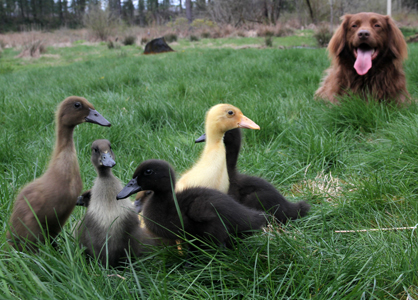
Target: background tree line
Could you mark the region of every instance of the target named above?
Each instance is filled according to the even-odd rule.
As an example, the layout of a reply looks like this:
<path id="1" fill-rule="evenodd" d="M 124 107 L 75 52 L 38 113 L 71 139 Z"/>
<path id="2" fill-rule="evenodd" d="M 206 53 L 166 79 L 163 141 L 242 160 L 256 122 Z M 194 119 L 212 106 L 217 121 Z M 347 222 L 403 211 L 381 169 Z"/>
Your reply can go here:
<path id="1" fill-rule="evenodd" d="M 129 25 L 149 26 L 154 25 L 161 25 L 178 17 L 186 17 L 191 24 L 193 18 L 209 18 L 220 24 L 230 24 L 234 26 L 240 26 L 253 23 L 274 24 L 281 21 L 285 14 L 292 14 L 302 24 L 316 23 L 322 21 L 331 21 L 348 12 L 373 11 L 386 14 L 386 1 L 360 0 L 192 0 L 109 0 L 105 1 L 95 0 L 0 0 L 0 32 L 19 30 L 33 27 L 47 30 L 61 27 L 78 28 L 83 26 L 84 17 L 90 13 L 93 8 L 97 9 L 106 10 L 115 18 L 122 20 Z M 392 0 L 393 10 L 406 12 L 417 9 L 418 0 Z"/>

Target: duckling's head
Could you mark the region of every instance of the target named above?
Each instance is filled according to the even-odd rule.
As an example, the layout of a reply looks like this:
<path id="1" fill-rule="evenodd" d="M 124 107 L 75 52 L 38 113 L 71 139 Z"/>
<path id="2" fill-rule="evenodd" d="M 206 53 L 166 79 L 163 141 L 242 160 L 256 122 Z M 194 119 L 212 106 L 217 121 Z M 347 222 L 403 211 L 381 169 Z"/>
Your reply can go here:
<path id="1" fill-rule="evenodd" d="M 95 140 L 92 144 L 91 148 L 92 152 L 91 159 L 92 164 L 94 165 L 96 169 L 104 169 L 111 168 L 116 165 L 115 158 L 115 156 L 111 148 L 111 146 L 110 142 L 106 139 L 98 139 L 100 140 Z"/>
<path id="2" fill-rule="evenodd" d="M 111 125 L 103 116 L 94 109 L 93 105 L 84 98 L 75 96 L 70 96 L 61 102 L 58 108 L 57 113 L 57 118 L 60 124 L 69 127 L 73 127 L 84 122 L 89 122 L 98 124 L 104 126 L 110 127 Z"/>
<path id="3" fill-rule="evenodd" d="M 260 129 L 260 127 L 254 122 L 245 116 L 243 114 L 240 109 L 232 105 L 228 104 L 219 104 L 214 106 L 207 112 L 206 117 L 206 133 L 211 132 L 214 130 L 222 134 L 229 130 L 237 128 Z"/>
<path id="4" fill-rule="evenodd" d="M 148 190 L 161 193 L 165 193 L 170 192 L 174 189 L 175 185 L 175 174 L 173 169 L 170 164 L 165 161 L 161 160 L 155 160 L 154 159 L 145 161 L 139 165 L 133 175 L 133 178 L 124 188 L 117 196 L 117 199 L 123 199 L 133 194 L 143 190 Z"/>

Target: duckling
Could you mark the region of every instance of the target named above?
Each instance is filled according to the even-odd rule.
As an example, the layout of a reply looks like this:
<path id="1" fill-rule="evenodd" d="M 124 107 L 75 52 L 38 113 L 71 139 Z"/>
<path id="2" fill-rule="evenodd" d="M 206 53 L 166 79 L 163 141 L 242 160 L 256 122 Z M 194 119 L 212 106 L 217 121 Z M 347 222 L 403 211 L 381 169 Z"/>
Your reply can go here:
<path id="1" fill-rule="evenodd" d="M 202 187 L 190 188 L 175 193 L 175 200 L 172 191 L 175 187 L 175 174 L 173 169 L 167 162 L 160 160 L 147 160 L 139 165 L 134 174 L 133 178 L 117 196 L 117 199 L 122 199 L 141 190 L 149 190 L 154 191 L 143 204 L 143 214 L 146 227 L 156 235 L 167 239 L 174 240 L 184 236 L 189 239 L 197 238 L 208 241 L 212 241 L 219 245 L 230 245 L 229 234 L 241 234 L 245 231 L 260 229 L 266 223 L 265 214 L 248 208 L 240 204 L 227 195 L 216 190 Z"/>
<path id="2" fill-rule="evenodd" d="M 102 139 L 94 141 L 91 148 L 92 152 L 91 161 L 98 175 L 90 192 L 91 196 L 88 205 L 87 211 L 81 223 L 76 231 L 75 236 L 79 238 L 79 244 L 86 247 L 86 254 L 97 257 L 105 266 L 107 259 L 110 266 L 115 267 L 119 265 L 127 257 L 127 253 L 137 256 L 146 251 L 147 247 L 141 243 L 154 244 L 152 239 L 147 239 L 147 234 L 143 232 L 140 226 L 137 214 L 133 209 L 133 205 L 129 199 L 117 202 L 115 198 L 117 194 L 123 187 L 119 179 L 114 176 L 112 172 L 112 167 L 115 166 L 115 156 L 111 148 L 111 144 L 108 140 Z"/>
<path id="3" fill-rule="evenodd" d="M 290 202 L 268 182 L 264 179 L 239 173 L 236 167 L 241 145 L 241 129 L 237 128 L 226 132 L 223 139 L 226 150 L 226 157 L 227 167 L 230 184 L 228 192 L 230 196 L 244 205 L 251 208 L 262 211 L 266 211 L 274 215 L 277 221 L 284 223 L 289 219 L 293 220 L 306 215 L 310 209 L 310 205 L 304 201 L 300 201 L 296 203 Z M 205 135 L 203 135 L 196 140 L 197 143 L 205 141 Z"/>
<path id="4" fill-rule="evenodd" d="M 219 104 L 214 106 L 207 112 L 205 125 L 206 139 L 206 144 L 202 154 L 196 164 L 178 180 L 176 191 L 181 191 L 188 187 L 199 187 L 197 186 L 212 188 L 227 194 L 229 187 L 229 182 L 226 164 L 226 160 L 225 147 L 223 141 L 224 133 L 231 129 L 238 128 L 261 129 L 258 125 L 248 118 L 244 116 L 242 112 L 237 108 L 229 104 Z"/>
<path id="5" fill-rule="evenodd" d="M 76 206 L 82 206 L 87 208 L 89 205 L 91 198 L 91 190 L 88 190 L 84 192 L 77 198 Z M 142 208 L 142 203 L 147 192 L 151 192 L 149 191 L 142 191 L 137 194 L 135 202 L 133 203 L 134 207 L 134 211 L 138 214 L 141 212 Z"/>
<path id="6" fill-rule="evenodd" d="M 24 187 L 16 198 L 10 220 L 10 228 L 7 234 L 8 243 L 20 250 L 27 249 L 35 252 L 38 248 L 37 242 L 44 243 L 46 235 L 51 240 L 58 235 L 75 206 L 75 200 L 83 188 L 73 137 L 74 128 L 79 124 L 86 122 L 96 123 L 102 126 L 112 126 L 109 122 L 94 109 L 93 105 L 84 98 L 72 96 L 62 101 L 57 110 L 56 117 L 56 144 L 48 168 L 43 175 Z"/>

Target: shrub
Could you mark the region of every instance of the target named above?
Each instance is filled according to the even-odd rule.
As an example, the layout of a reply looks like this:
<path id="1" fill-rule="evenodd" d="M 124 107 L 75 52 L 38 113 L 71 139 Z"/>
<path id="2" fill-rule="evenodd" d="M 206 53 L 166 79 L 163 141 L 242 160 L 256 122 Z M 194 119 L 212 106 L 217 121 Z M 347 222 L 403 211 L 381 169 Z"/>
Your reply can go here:
<path id="1" fill-rule="evenodd" d="M 199 38 L 195 35 L 190 35 L 190 41 L 192 42 L 199 41 Z"/>
<path id="2" fill-rule="evenodd" d="M 136 41 L 136 37 L 132 35 L 128 35 L 130 36 L 126 36 L 124 39 L 123 44 L 126 45 L 134 45 Z"/>
<path id="3" fill-rule="evenodd" d="M 173 33 L 170 33 L 164 36 L 164 37 L 167 43 L 169 43 L 177 41 L 178 37 L 177 34 Z"/>
<path id="4" fill-rule="evenodd" d="M 201 38 L 211 38 L 211 36 L 210 32 L 205 31 L 201 33 Z"/>
<path id="5" fill-rule="evenodd" d="M 142 37 L 140 43 L 142 45 L 146 44 L 148 42 L 148 38 L 144 37 Z"/>
<path id="6" fill-rule="evenodd" d="M 168 22 L 166 25 L 167 27 L 172 28 L 176 30 L 185 30 L 189 27 L 188 20 L 185 18 L 182 17 L 178 18 L 174 21 Z"/>
<path id="7" fill-rule="evenodd" d="M 268 47 L 272 47 L 273 45 L 272 37 L 270 36 L 266 36 L 265 39 L 265 45 Z"/>
<path id="8" fill-rule="evenodd" d="M 264 26 L 257 28 L 257 36 L 262 37 L 264 37 L 273 36 L 274 34 L 273 30 L 270 27 Z"/>
<path id="9" fill-rule="evenodd" d="M 279 37 L 288 36 L 294 34 L 294 29 L 281 24 L 277 24 L 275 28 L 274 29 L 274 36 Z"/>
<path id="10" fill-rule="evenodd" d="M 35 41 L 31 41 L 24 44 L 23 49 L 19 55 L 17 56 L 20 57 L 40 57 L 41 54 L 46 52 L 46 48 L 42 40 L 36 40 Z"/>
<path id="11" fill-rule="evenodd" d="M 241 30 L 238 30 L 237 33 L 238 36 L 241 37 L 246 37 L 246 35 L 245 31 Z"/>
<path id="12" fill-rule="evenodd" d="M 81 40 L 77 40 L 73 42 L 73 45 L 77 45 L 82 44 L 86 42 L 86 40 L 82 39 Z"/>
<path id="13" fill-rule="evenodd" d="M 100 39 L 104 41 L 112 34 L 115 28 L 117 28 L 117 19 L 113 17 L 108 9 L 104 10 L 98 5 L 93 5 L 89 7 L 88 13 L 86 13 L 83 20 L 85 25 L 88 29 L 95 37 Z"/>
<path id="14" fill-rule="evenodd" d="M 114 41 L 109 40 L 107 43 L 108 50 L 109 49 L 119 49 L 121 48 L 121 44 L 118 42 L 117 41 L 117 40 L 113 42 Z"/>
<path id="15" fill-rule="evenodd" d="M 201 29 L 199 28 L 211 28 L 215 27 L 216 24 L 213 21 L 204 19 L 195 19 L 190 25 L 195 28 Z"/>
<path id="16" fill-rule="evenodd" d="M 319 25 L 321 26 L 318 26 L 314 33 L 314 36 L 317 41 L 318 45 L 321 47 L 326 47 L 328 44 L 332 36 L 332 34 L 330 31 L 328 26 L 324 25 Z"/>

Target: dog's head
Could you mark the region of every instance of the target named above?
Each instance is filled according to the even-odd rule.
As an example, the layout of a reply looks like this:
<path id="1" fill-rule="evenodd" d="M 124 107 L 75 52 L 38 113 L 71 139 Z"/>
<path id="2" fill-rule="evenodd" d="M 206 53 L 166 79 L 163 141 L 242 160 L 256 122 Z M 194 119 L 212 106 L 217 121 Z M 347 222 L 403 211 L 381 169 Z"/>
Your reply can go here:
<path id="1" fill-rule="evenodd" d="M 407 45 L 401 32 L 389 16 L 385 16 L 375 13 L 357 13 L 359 14 L 347 15 L 342 17 L 343 22 L 335 32 L 329 44 L 328 49 L 331 57 L 335 57 L 348 56 L 355 61 L 354 67 L 359 75 L 365 75 L 372 66 L 373 62 L 383 57 L 394 59 L 404 60 L 407 56 Z"/>

